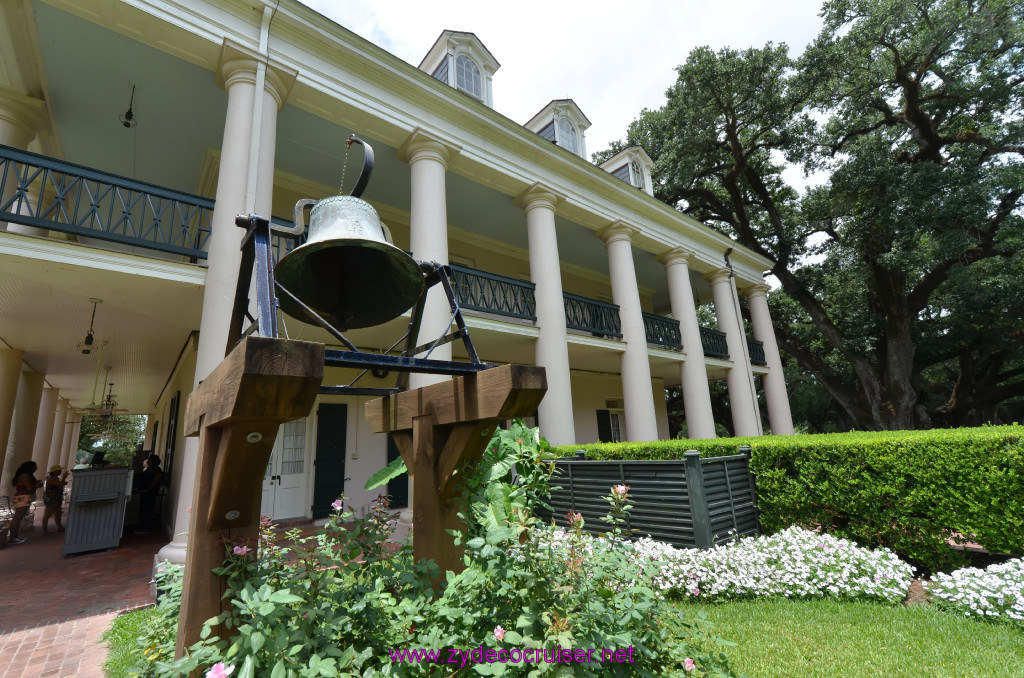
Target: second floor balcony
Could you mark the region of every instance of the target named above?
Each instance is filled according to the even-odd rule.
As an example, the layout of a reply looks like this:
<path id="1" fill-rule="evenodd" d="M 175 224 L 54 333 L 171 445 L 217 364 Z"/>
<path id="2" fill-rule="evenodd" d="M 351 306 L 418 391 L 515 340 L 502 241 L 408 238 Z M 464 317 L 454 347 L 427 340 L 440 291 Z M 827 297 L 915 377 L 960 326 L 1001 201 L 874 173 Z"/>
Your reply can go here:
<path id="1" fill-rule="evenodd" d="M 116 247 L 137 248 L 153 255 L 193 263 L 206 259 L 214 200 L 0 145 L 0 220 L 70 235 L 85 242 L 105 241 Z M 465 310 L 533 322 L 537 320 L 533 283 L 462 266 L 451 265 L 458 300 Z M 622 339 L 618 305 L 565 292 L 564 301 L 567 328 L 604 338 Z M 643 313 L 647 342 L 665 350 L 683 349 L 678 320 L 650 313 Z M 709 357 L 729 358 L 725 334 L 716 330 L 701 327 L 702 354 Z M 276 258 L 303 241 L 274 237 L 272 245 Z M 750 340 L 748 344 L 752 364 L 766 365 L 762 343 Z M 275 218 L 275 222 L 288 227 L 292 224 Z"/>

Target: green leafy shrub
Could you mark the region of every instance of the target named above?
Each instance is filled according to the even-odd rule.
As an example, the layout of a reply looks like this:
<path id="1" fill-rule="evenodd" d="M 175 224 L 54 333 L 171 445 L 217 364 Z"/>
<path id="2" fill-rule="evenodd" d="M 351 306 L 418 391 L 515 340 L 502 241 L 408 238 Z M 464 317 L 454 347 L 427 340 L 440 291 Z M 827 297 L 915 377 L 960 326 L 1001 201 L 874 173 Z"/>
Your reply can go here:
<path id="1" fill-rule="evenodd" d="M 734 454 L 740 444 L 752 447 L 751 466 L 757 480 L 762 529 L 770 534 L 794 525 L 823 530 L 871 548 L 886 547 L 927 572 L 947 570 L 965 565 L 965 554 L 949 548 L 949 542 L 977 542 L 993 553 L 1024 554 L 1024 426 L 1004 426 L 926 431 L 871 432 L 568 446 L 554 449 L 554 453 L 571 457 L 579 448 L 586 451 L 587 459 L 681 459 L 687 449 L 697 449 L 704 457 Z"/>
<path id="2" fill-rule="evenodd" d="M 173 647 L 173 633 L 163 624 L 159 643 L 144 637 L 152 659 L 143 672 L 148 676 L 175 676 L 195 673 L 210 676 L 370 676 L 525 675 L 592 676 L 735 676 L 718 640 L 703 623 L 686 621 L 651 588 L 652 572 L 644 572 L 617 528 L 629 506 L 625 490 L 609 494 L 612 529 L 607 540 L 583 556 L 581 524 L 559 546 L 551 547 L 550 528 L 539 523 L 532 511 L 546 500 L 552 466 L 547 460 L 547 445 L 534 430 L 518 425 L 495 434 L 481 462 L 461 473 L 467 530 L 452 537 L 465 551 L 465 571 L 447 574 L 439 591 L 432 591 L 429 584 L 438 574 L 434 563 L 414 563 L 408 543 L 395 552 L 385 544 L 393 522 L 384 499 L 366 517 L 357 519 L 338 502 L 325 529 L 311 538 L 290 531 L 288 548 L 278 545 L 270 529 L 263 530 L 259 544 L 225 543 L 226 563 L 218 572 L 226 578 L 229 608 L 211 623 L 220 625 L 222 638 L 213 637 L 209 621 L 202 638 L 180 661 L 170 661 L 162 648 Z M 564 660 L 590 648 L 628 651 L 633 662 L 592 664 Z M 452 666 L 450 654 L 409 660 L 409 650 L 479 649 L 481 660 L 460 655 Z M 500 652 L 517 653 L 523 661 L 503 664 Z M 160 610 L 173 608 L 173 586 L 162 600 Z M 500 661 L 486 662 L 490 652 Z"/>

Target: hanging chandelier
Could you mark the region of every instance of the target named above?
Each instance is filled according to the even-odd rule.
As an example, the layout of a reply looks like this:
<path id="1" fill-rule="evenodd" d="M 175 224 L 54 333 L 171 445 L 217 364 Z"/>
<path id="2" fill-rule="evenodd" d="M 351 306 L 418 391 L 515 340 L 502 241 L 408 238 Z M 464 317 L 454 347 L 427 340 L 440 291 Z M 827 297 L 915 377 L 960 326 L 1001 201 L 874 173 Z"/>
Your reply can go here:
<path id="1" fill-rule="evenodd" d="M 97 305 L 102 302 L 102 299 L 94 298 L 89 299 L 94 305 L 89 329 L 84 340 L 77 345 L 77 348 L 82 354 L 87 355 L 91 354 L 96 347 L 93 328 L 96 314 Z"/>

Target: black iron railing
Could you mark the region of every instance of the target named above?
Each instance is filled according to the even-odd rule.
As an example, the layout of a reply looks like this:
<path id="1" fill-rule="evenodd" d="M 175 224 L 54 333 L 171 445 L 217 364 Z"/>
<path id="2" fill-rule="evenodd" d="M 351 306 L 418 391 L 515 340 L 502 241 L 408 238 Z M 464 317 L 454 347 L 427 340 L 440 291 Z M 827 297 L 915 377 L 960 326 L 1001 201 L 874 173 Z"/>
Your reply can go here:
<path id="1" fill-rule="evenodd" d="M 563 292 L 566 317 L 566 324 L 567 328 L 580 330 L 592 333 L 596 336 L 622 338 L 619 310 L 617 305 Z"/>
<path id="2" fill-rule="evenodd" d="M 729 357 L 728 347 L 725 333 L 720 331 L 703 327 L 699 327 L 704 356 L 727 358 Z"/>
<path id="3" fill-rule="evenodd" d="M 669 349 L 674 350 L 682 348 L 679 320 L 644 312 L 643 319 L 647 342 Z"/>
<path id="4" fill-rule="evenodd" d="M 0 220 L 186 256 L 192 259 L 205 259 L 214 204 L 213 200 L 0 145 Z"/>
<path id="5" fill-rule="evenodd" d="M 536 307 L 533 283 L 506 277 L 459 265 L 451 264 L 456 297 L 463 309 L 474 310 L 518 318 L 532 320 L 536 320 Z"/>
<path id="6" fill-rule="evenodd" d="M 747 340 L 751 363 L 758 365 L 767 365 L 763 342 L 756 340 L 749 339 Z"/>

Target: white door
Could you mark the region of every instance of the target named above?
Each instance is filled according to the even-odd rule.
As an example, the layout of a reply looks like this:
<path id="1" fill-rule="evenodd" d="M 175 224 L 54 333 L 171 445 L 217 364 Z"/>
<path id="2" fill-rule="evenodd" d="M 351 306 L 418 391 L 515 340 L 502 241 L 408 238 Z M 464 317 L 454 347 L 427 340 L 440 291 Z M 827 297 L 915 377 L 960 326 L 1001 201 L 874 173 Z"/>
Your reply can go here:
<path id="1" fill-rule="evenodd" d="M 261 507 L 261 513 L 275 519 L 282 519 L 306 517 L 308 513 L 306 483 L 306 434 L 307 420 L 304 418 L 281 425 L 265 474 Z"/>

